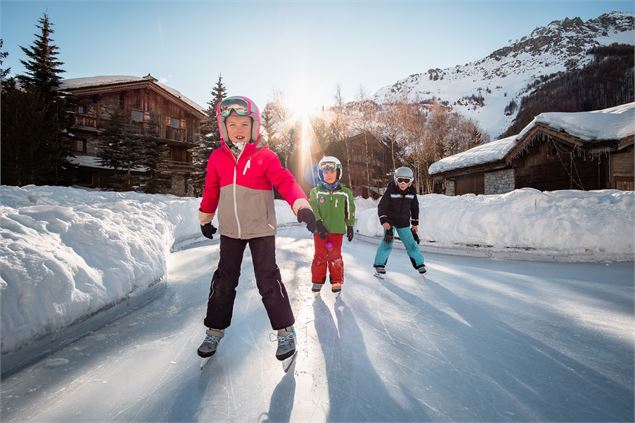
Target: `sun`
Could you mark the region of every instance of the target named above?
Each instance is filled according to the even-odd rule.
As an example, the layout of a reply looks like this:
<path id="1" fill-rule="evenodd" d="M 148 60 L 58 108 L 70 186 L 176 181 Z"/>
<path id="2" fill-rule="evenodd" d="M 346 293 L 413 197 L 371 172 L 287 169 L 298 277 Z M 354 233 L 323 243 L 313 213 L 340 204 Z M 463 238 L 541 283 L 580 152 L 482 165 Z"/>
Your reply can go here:
<path id="1" fill-rule="evenodd" d="M 312 85 L 302 78 L 300 77 L 295 77 L 291 82 L 286 92 L 285 101 L 292 117 L 299 121 L 303 121 L 311 117 L 319 112 L 321 106 L 320 101 L 320 93 L 310 87 Z"/>

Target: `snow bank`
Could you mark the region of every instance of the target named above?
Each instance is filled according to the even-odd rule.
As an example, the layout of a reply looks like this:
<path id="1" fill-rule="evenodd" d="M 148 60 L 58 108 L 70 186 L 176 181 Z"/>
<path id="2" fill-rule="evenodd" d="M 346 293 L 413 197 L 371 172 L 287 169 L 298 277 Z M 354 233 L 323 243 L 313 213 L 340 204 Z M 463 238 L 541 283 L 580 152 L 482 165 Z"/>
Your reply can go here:
<path id="1" fill-rule="evenodd" d="M 581 254 L 587 257 L 595 255 L 596 259 L 632 260 L 635 249 L 635 229 L 634 220 L 635 192 L 613 190 L 589 191 L 570 190 L 543 192 L 530 188 L 524 188 L 500 195 L 478 195 L 448 196 L 436 194 L 419 196 L 420 210 L 420 237 L 424 244 L 450 247 L 467 246 L 491 247 L 498 249 L 542 250 L 550 254 L 569 256 Z M 366 210 L 358 214 L 357 231 L 366 236 L 380 236 L 383 231 L 377 217 L 377 208 Z"/>
<path id="2" fill-rule="evenodd" d="M 197 204 L 195 200 L 169 196 L 156 196 L 133 193 L 100 192 L 58 187 L 4 187 L 0 189 L 1 204 L 0 209 L 0 265 L 1 271 L 0 292 L 2 296 L 2 351 L 11 351 L 28 340 L 57 331 L 84 316 L 89 315 L 161 280 L 166 273 L 166 260 L 176 233 L 183 237 L 198 231 L 196 216 Z"/>
<path id="3" fill-rule="evenodd" d="M 0 187 L 0 261 L 1 349 L 3 353 L 13 351 L 32 340 L 54 333 L 75 322 L 147 289 L 165 278 L 167 258 L 173 243 L 188 239 L 201 239 L 197 218 L 199 199 L 160 195 L 90 191 L 63 187 Z M 554 254 L 570 255 L 586 253 L 586 257 L 632 260 L 634 248 L 633 210 L 635 193 L 611 190 L 591 192 L 577 191 L 542 192 L 532 189 L 521 189 L 507 194 L 451 197 L 440 195 L 419 196 L 422 248 L 433 245 L 456 247 L 471 245 L 550 251 Z M 374 237 L 383 235 L 377 216 L 377 201 L 358 198 L 356 231 L 361 234 Z M 279 225 L 296 223 L 296 219 L 287 203 L 276 199 L 276 214 Z"/>

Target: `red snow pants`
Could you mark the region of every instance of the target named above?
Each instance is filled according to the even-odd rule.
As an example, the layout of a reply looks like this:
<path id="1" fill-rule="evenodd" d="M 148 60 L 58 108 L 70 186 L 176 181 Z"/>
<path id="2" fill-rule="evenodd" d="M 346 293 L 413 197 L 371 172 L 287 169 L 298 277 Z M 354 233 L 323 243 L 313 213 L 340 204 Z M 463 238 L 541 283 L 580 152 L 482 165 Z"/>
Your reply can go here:
<path id="1" fill-rule="evenodd" d="M 312 283 L 325 284 L 327 270 L 327 266 L 330 276 L 331 283 L 344 283 L 344 265 L 341 253 L 343 234 L 336 234 L 328 233 L 327 237 L 323 239 L 316 233 L 314 233 L 314 244 L 315 250 L 311 268 L 312 274 Z"/>

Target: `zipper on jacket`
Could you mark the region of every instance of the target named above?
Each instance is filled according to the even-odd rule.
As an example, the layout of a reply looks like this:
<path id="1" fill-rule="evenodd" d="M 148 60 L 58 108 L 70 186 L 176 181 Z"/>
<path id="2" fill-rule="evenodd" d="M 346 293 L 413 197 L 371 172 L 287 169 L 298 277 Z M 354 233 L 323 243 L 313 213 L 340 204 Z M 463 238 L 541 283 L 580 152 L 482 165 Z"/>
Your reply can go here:
<path id="1" fill-rule="evenodd" d="M 237 224 L 238 232 L 238 237 L 240 240 L 241 236 L 241 227 L 239 218 L 238 214 L 237 201 L 236 193 L 237 183 L 237 172 L 238 162 L 242 154 L 242 150 L 239 155 L 235 160 L 234 172 L 233 179 L 233 199 L 235 216 Z"/>

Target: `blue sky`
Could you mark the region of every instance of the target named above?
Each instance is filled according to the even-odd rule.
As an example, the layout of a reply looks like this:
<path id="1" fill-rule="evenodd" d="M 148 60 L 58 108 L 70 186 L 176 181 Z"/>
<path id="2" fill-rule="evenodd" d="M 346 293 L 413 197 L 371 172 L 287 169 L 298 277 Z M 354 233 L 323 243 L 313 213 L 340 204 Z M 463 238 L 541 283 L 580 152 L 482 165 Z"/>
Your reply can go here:
<path id="1" fill-rule="evenodd" d="M 8 56 L 4 67 L 10 66 L 13 74 L 24 71 L 19 61 L 25 58 L 19 47 L 33 44 L 36 22 L 46 10 L 54 26 L 53 40 L 60 49 L 60 59 L 64 62 L 65 78 L 105 75 L 145 75 L 149 73 L 202 105 L 210 100 L 210 91 L 220 73 L 230 93 L 251 96 L 262 108 L 276 90 L 282 92 L 294 106 L 312 110 L 321 105 L 331 105 L 338 83 L 345 100 L 357 98 L 362 88 L 368 95 L 411 74 L 423 72 L 430 68 L 443 68 L 474 61 L 554 20 L 579 16 L 586 20 L 612 10 L 634 13 L 634 1 L 568 0 L 564 1 L 464 0 L 434 1 L 250 1 L 170 1 L 164 0 L 110 1 L 11 1 L 1 0 L 1 33 Z"/>

